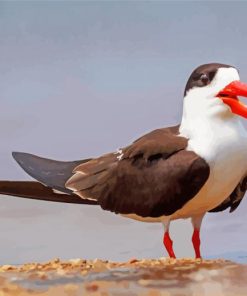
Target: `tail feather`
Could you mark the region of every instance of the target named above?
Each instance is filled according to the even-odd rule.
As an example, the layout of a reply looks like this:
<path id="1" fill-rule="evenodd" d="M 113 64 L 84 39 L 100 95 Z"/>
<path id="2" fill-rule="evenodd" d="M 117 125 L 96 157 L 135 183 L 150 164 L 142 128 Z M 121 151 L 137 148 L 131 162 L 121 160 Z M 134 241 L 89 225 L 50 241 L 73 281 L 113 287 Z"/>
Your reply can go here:
<path id="1" fill-rule="evenodd" d="M 38 182 L 32 181 L 0 181 L 0 194 L 15 196 L 25 198 L 38 200 L 42 200 L 56 202 L 71 203 L 78 204 L 82 204 L 97 205 L 97 202 L 95 201 L 83 199 L 76 195 L 72 194 L 65 194 L 55 193 L 52 188 L 47 187 L 43 185 Z"/>

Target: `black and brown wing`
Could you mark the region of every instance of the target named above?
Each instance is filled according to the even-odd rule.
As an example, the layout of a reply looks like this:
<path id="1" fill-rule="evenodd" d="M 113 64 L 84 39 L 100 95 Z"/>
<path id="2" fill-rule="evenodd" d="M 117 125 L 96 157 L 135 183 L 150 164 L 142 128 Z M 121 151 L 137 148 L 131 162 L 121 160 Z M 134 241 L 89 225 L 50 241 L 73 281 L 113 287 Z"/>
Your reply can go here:
<path id="1" fill-rule="evenodd" d="M 163 215 L 169 215 L 182 208 L 184 204 L 194 197 L 207 180 L 209 173 L 209 168 L 206 162 L 192 151 L 186 151 L 187 139 L 178 135 L 178 126 L 159 129 L 153 131 L 136 140 L 133 144 L 114 153 L 109 153 L 98 158 L 67 162 L 56 161 L 25 153 L 13 153 L 14 158 L 27 173 L 42 184 L 31 182 L 0 182 L 0 193 L 30 198 L 66 202 L 92 204 L 99 204 L 103 209 L 123 214 L 135 214 L 145 217 L 157 217 Z"/>
<path id="2" fill-rule="evenodd" d="M 72 175 L 73 169 L 80 164 L 87 162 L 89 159 L 74 161 L 58 161 L 40 157 L 31 154 L 19 152 L 13 152 L 13 156 L 14 158 L 22 168 L 24 171 L 38 181 L 0 181 L 0 194 L 2 194 L 32 199 L 58 202 L 84 204 L 98 204 L 94 201 L 82 199 L 71 191 L 65 187 L 65 183 Z"/>
<path id="3" fill-rule="evenodd" d="M 108 154 L 80 165 L 74 169 L 74 175 L 67 181 L 65 186 L 83 198 L 95 200 L 103 209 L 123 214 L 135 214 L 144 217 L 158 217 L 162 215 L 169 215 L 182 208 L 184 204 L 194 197 L 204 184 L 209 176 L 209 168 L 206 162 L 193 152 L 185 150 L 188 140 L 177 135 L 177 128 L 169 128 L 156 130 L 139 139 L 129 146 L 121 150 L 117 153 Z"/>

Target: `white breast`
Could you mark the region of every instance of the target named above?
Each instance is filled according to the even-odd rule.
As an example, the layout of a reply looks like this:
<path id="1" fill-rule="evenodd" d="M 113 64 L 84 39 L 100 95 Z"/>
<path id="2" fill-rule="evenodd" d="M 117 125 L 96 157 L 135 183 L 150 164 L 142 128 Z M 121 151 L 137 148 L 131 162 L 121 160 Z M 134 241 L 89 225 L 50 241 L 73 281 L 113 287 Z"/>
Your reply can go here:
<path id="1" fill-rule="evenodd" d="M 207 162 L 210 168 L 210 174 L 208 180 L 196 196 L 183 207 L 172 215 L 171 219 L 184 218 L 199 214 L 204 213 L 220 204 L 222 202 L 229 196 L 240 181 L 246 174 L 247 170 L 247 133 L 238 118 L 234 116 L 226 120 L 216 118 L 210 122 L 208 121 L 198 119 L 197 122 L 194 122 L 196 128 L 194 130 L 190 129 L 190 138 L 187 149 L 195 152 Z M 183 127 L 180 131 L 183 132 Z"/>

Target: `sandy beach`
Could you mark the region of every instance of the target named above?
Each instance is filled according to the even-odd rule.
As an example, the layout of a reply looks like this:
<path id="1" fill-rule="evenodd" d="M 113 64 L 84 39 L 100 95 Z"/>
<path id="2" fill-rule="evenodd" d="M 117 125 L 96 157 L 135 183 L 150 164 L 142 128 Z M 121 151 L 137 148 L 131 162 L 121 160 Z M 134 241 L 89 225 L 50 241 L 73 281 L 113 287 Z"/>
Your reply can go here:
<path id="1" fill-rule="evenodd" d="M 62 261 L 56 259 L 43 263 L 30 263 L 19 266 L 4 265 L 0 267 L 0 296 L 16 295 L 20 296 L 25 295 L 38 295 L 42 296 L 47 295 L 75 296 L 79 295 L 108 296 L 106 295 L 125 296 L 143 295 L 147 296 L 174 295 L 188 295 L 192 296 L 211 295 L 215 296 L 228 295 L 240 296 L 247 295 L 247 266 L 219 259 L 217 260 L 197 260 L 184 258 L 178 260 L 163 258 L 153 260 L 147 259 L 138 260 L 133 258 L 126 262 L 118 262 L 104 261 L 97 259 L 93 260 L 73 259 L 66 261 Z"/>

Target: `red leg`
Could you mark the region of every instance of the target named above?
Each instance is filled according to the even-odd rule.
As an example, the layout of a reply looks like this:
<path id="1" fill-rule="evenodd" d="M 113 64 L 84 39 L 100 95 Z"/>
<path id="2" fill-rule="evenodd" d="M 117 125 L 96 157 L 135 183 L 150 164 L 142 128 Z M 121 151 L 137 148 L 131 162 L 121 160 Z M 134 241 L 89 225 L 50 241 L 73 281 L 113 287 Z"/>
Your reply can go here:
<path id="1" fill-rule="evenodd" d="M 195 253 L 196 258 L 198 259 L 200 258 L 201 260 L 200 245 L 200 230 L 199 230 L 195 228 L 193 234 L 192 238 L 192 242 L 194 247 Z"/>
<path id="2" fill-rule="evenodd" d="M 173 250 L 173 241 L 171 239 L 168 231 L 166 231 L 164 235 L 163 242 L 166 249 L 171 259 L 172 258 L 176 258 L 176 257 Z"/>

